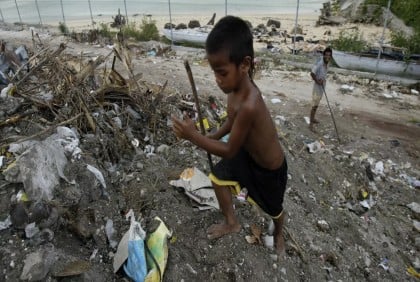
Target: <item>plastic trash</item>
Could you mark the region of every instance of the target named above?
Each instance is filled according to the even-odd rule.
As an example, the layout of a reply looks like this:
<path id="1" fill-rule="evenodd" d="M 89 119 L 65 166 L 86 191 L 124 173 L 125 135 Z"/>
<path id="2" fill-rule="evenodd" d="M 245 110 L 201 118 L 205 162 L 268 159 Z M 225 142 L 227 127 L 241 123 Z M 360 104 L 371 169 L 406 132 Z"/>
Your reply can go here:
<path id="1" fill-rule="evenodd" d="M 26 225 L 25 230 L 26 239 L 27 238 L 31 238 L 38 234 L 40 231 L 38 227 L 37 227 L 35 222 L 33 222 L 31 223 Z"/>
<path id="2" fill-rule="evenodd" d="M 14 85 L 10 83 L 8 83 L 8 80 L 1 71 L 0 73 L 0 80 L 1 84 L 7 85 L 7 87 L 3 88 L 0 93 L 0 98 L 5 100 L 11 91 Z M 1 77 L 4 76 L 4 79 Z"/>
<path id="3" fill-rule="evenodd" d="M 244 202 L 246 201 L 248 196 L 248 192 L 247 188 L 243 187 L 245 188 L 242 188 L 240 192 L 237 196 L 237 198 L 240 202 Z"/>
<path id="4" fill-rule="evenodd" d="M 345 84 L 341 86 L 340 89 L 341 92 L 344 93 L 352 92 L 354 90 L 354 86 L 350 86 L 350 85 Z"/>
<path id="5" fill-rule="evenodd" d="M 16 161 L 8 166 L 3 173 L 7 181 L 14 183 L 23 183 L 26 192 L 31 200 L 37 201 L 40 200 L 52 200 L 54 188 L 60 183 L 60 179 L 63 179 L 69 183 L 74 185 L 75 181 L 69 181 L 64 174 L 64 169 L 68 162 L 62 142 L 63 138 L 60 134 L 54 134 L 42 141 L 30 141 L 12 144 L 9 147 L 9 151 L 17 155 Z M 56 131 L 60 132 L 59 127 Z"/>
<path id="6" fill-rule="evenodd" d="M 419 91 L 415 90 L 416 89 L 412 89 L 410 90 L 411 94 L 418 95 L 419 95 Z"/>
<path id="7" fill-rule="evenodd" d="M 308 149 L 310 153 L 316 153 L 322 150 L 323 144 L 321 143 L 322 142 L 316 141 L 311 143 L 305 144 Z"/>
<path id="8" fill-rule="evenodd" d="M 124 266 L 124 270 L 128 276 L 136 282 L 144 282 L 147 272 L 147 268 L 145 252 L 144 245 L 144 240 L 146 236 L 146 233 L 141 226 L 139 222 L 135 220 L 134 212 L 131 209 L 128 215 L 130 218 L 130 228 L 128 232 L 128 257 L 127 262 Z"/>
<path id="9" fill-rule="evenodd" d="M 11 220 L 10 215 L 3 221 L 0 221 L 0 231 L 3 230 L 4 230 L 10 227 L 12 224 Z"/>
<path id="10" fill-rule="evenodd" d="M 192 199 L 200 205 L 198 209 L 214 208 L 219 209 L 219 205 L 217 201 L 215 193 L 210 180 L 207 175 L 206 175 L 197 168 L 187 168 L 180 174 L 180 179 L 176 180 L 170 180 L 169 184 L 176 187 L 181 187 L 185 189 L 186 195 Z"/>
<path id="11" fill-rule="evenodd" d="M 375 167 L 373 171 L 376 175 L 383 175 L 384 173 L 384 165 L 382 161 L 378 161 L 375 165 Z"/>
<path id="12" fill-rule="evenodd" d="M 167 262 L 168 254 L 168 248 L 167 243 L 168 239 L 173 235 L 169 230 L 165 224 L 158 216 L 153 219 L 159 222 L 159 226 L 154 232 L 150 233 L 147 239 L 147 246 L 148 250 L 146 254 L 147 264 L 149 271 L 145 279 L 145 282 L 158 282 L 163 281 L 163 277 Z"/>
<path id="13" fill-rule="evenodd" d="M 113 221 L 110 219 L 108 219 L 106 223 L 105 230 L 110 246 L 113 248 L 117 247 L 118 243 L 115 239 L 114 240 L 116 234 L 115 230 L 113 226 Z"/>
<path id="14" fill-rule="evenodd" d="M 381 267 L 386 271 L 390 270 L 389 269 L 389 260 L 386 258 L 384 258 L 379 265 Z"/>
<path id="15" fill-rule="evenodd" d="M 104 196 L 108 196 L 108 193 L 106 191 L 106 183 L 102 173 L 96 168 L 90 165 L 87 165 L 87 169 L 94 174 L 96 178 L 99 182 L 103 189 L 102 188 L 102 192 Z"/>

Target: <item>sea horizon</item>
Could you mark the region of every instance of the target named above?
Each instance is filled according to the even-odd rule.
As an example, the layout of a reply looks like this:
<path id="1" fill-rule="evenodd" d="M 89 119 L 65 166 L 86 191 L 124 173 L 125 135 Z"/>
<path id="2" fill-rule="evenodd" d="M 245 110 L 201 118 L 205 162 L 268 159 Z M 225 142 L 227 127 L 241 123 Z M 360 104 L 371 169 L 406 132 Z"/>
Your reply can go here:
<path id="1" fill-rule="evenodd" d="M 91 20 L 100 21 L 100 19 L 115 16 L 119 10 L 121 14 L 129 18 L 145 15 L 150 15 L 163 16 L 171 14 L 173 16 L 198 15 L 207 15 L 210 17 L 214 12 L 220 17 L 226 14 L 233 15 L 256 15 L 295 14 L 297 10 L 297 0 L 271 0 L 258 2 L 249 0 L 189 0 L 157 1 L 135 0 L 39 0 L 2 0 L 0 3 L 0 20 L 10 23 L 20 22 L 30 24 L 50 24 L 69 21 Z M 323 4 L 327 0 L 299 0 L 299 14 L 318 13 Z"/>

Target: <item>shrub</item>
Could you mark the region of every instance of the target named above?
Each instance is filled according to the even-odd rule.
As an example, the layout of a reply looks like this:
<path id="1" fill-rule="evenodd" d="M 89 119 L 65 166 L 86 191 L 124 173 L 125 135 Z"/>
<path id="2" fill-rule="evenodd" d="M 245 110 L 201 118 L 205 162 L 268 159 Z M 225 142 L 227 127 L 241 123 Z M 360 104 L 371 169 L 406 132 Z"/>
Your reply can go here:
<path id="1" fill-rule="evenodd" d="M 400 32 L 392 32 L 391 35 L 391 44 L 395 46 L 404 48 L 406 51 L 406 56 L 410 56 L 411 54 L 420 53 L 420 30 L 416 30 L 413 36 L 409 37 Z"/>
<path id="2" fill-rule="evenodd" d="M 148 20 L 144 19 L 143 18 L 142 23 L 140 26 L 141 31 L 139 40 L 142 41 L 158 40 L 159 38 L 159 32 L 156 25 L 156 22 L 152 20 Z"/>
<path id="3" fill-rule="evenodd" d="M 65 35 L 68 35 L 70 33 L 68 28 L 65 23 L 61 22 L 59 22 L 58 28 L 61 33 Z"/>
<path id="4" fill-rule="evenodd" d="M 344 31 L 340 31 L 338 39 L 333 40 L 331 46 L 332 44 L 332 47 L 338 50 L 344 51 L 355 52 L 360 52 L 364 50 L 366 45 L 366 41 L 363 40 L 362 35 L 362 34 L 358 33 L 360 32 L 356 30 L 348 32 Z"/>
<path id="5" fill-rule="evenodd" d="M 137 40 L 140 40 L 140 32 L 136 27 L 136 23 L 134 22 L 129 22 L 129 24 L 124 26 L 121 30 L 124 36 L 124 37 L 129 38 L 133 38 Z"/>
<path id="6" fill-rule="evenodd" d="M 397 1 L 393 0 L 391 4 L 390 10 L 398 17 L 402 19 L 407 25 L 412 27 L 419 31 L 420 28 L 420 17 L 418 16 L 420 12 L 420 0 L 411 0 Z M 367 0 L 364 4 L 377 4 L 382 6 L 386 8 L 388 4 L 388 0 Z"/>
<path id="7" fill-rule="evenodd" d="M 98 31 L 99 35 L 103 36 L 101 37 L 112 38 L 112 33 L 109 28 L 107 24 L 103 23 L 100 23 L 100 25 Z"/>

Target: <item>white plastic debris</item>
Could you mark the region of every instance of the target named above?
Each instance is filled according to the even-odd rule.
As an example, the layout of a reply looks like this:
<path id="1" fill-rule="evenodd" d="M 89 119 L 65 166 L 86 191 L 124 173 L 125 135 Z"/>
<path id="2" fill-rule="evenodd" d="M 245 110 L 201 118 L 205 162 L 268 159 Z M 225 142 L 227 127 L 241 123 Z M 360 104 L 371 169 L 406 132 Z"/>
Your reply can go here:
<path id="1" fill-rule="evenodd" d="M 12 224 L 11 220 L 10 215 L 3 221 L 0 221 L 0 231 L 3 230 L 4 230 L 10 227 Z"/>
<path id="2" fill-rule="evenodd" d="M 262 237 L 264 244 L 267 248 L 273 249 L 274 247 L 274 238 L 273 236 L 269 236 L 267 235 Z"/>
<path id="3" fill-rule="evenodd" d="M 379 265 L 381 267 L 386 271 L 390 270 L 389 269 L 388 259 L 384 258 L 386 259 L 383 259 Z"/>
<path id="4" fill-rule="evenodd" d="M 305 121 L 309 126 L 310 122 L 310 118 L 306 116 L 304 118 Z"/>
<path id="5" fill-rule="evenodd" d="M 345 84 L 340 87 L 341 92 L 345 93 L 350 92 L 352 92 L 354 90 L 354 86 L 350 86 L 350 85 Z"/>
<path id="6" fill-rule="evenodd" d="M 378 161 L 375 165 L 375 167 L 373 171 L 376 175 L 383 175 L 384 173 L 384 165 L 382 161 Z"/>
<path id="7" fill-rule="evenodd" d="M 33 222 L 31 223 L 26 225 L 25 230 L 25 231 L 26 238 L 31 238 L 33 237 L 40 232 L 39 228 L 37 227 L 35 222 Z"/>
<path id="8" fill-rule="evenodd" d="M 419 95 L 419 91 L 415 90 L 416 89 L 411 89 L 410 93 L 411 91 L 411 94 L 415 95 Z"/>
<path id="9" fill-rule="evenodd" d="M 314 142 L 306 144 L 306 146 L 308 149 L 310 153 L 316 153 L 320 151 L 321 151 L 323 146 L 322 146 L 321 142 L 317 141 Z"/>
<path id="10" fill-rule="evenodd" d="M 87 165 L 87 169 L 94 174 L 97 179 L 103 187 L 104 188 L 106 188 L 106 185 L 105 180 L 101 172 L 96 168 L 90 165 Z"/>
<path id="11" fill-rule="evenodd" d="M 134 138 L 131 142 L 131 143 L 136 149 L 138 147 L 140 143 L 138 139 L 136 138 Z"/>
<path id="12" fill-rule="evenodd" d="M 3 162 L 5 157 L 4 156 L 0 156 L 0 169 L 3 165 Z"/>
<path id="13" fill-rule="evenodd" d="M 8 94 L 10 90 L 13 86 L 13 84 L 9 84 L 8 86 L 2 89 L 0 94 L 0 98 L 3 99 L 7 98 Z"/>
<path id="14" fill-rule="evenodd" d="M 322 231 L 324 231 L 324 232 L 329 230 L 330 228 L 330 227 L 327 221 L 325 220 L 318 220 L 317 223 L 318 228 Z"/>
<path id="15" fill-rule="evenodd" d="M 115 240 L 116 234 L 116 232 L 113 226 L 113 222 L 111 219 L 107 219 L 106 226 L 105 225 L 105 230 L 108 240 L 109 243 L 112 248 L 116 248 L 118 244 L 119 243 Z"/>
<path id="16" fill-rule="evenodd" d="M 365 208 L 367 209 L 371 209 L 376 203 L 370 195 L 369 199 L 366 199 L 360 202 L 360 205 Z"/>
<path id="17" fill-rule="evenodd" d="M 57 134 L 54 134 L 42 141 L 31 141 L 19 143 L 9 147 L 9 151 L 17 155 L 15 163 L 7 168 L 3 173 L 7 181 L 14 183 L 23 183 L 26 192 L 31 200 L 37 201 L 42 199 L 47 200 L 51 200 L 53 196 L 53 189 L 59 184 L 60 178 L 74 185 L 75 181 L 69 181 L 64 174 L 64 169 L 68 161 L 65 152 L 65 147 L 63 143 L 64 138 L 60 134 L 60 128 L 57 128 Z"/>
<path id="18" fill-rule="evenodd" d="M 277 98 L 272 98 L 274 99 L 271 99 L 272 104 L 276 104 L 281 103 L 281 100 Z"/>

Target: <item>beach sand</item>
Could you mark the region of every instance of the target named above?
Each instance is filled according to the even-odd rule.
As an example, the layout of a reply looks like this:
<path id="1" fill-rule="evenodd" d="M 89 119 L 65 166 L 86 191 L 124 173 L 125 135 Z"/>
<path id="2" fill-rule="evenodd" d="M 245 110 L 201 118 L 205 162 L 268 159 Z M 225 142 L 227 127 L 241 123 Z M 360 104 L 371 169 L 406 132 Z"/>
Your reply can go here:
<path id="1" fill-rule="evenodd" d="M 349 32 L 357 30 L 364 40 L 370 45 L 379 43 L 381 39 L 383 31 L 383 27 L 374 25 L 346 23 L 339 26 L 331 26 L 329 25 L 317 26 L 317 22 L 319 15 L 317 12 L 299 14 L 298 19 L 298 24 L 302 29 L 305 41 L 309 39 L 315 41 L 320 40 L 326 44 L 330 41 L 339 37 L 341 31 L 347 31 Z M 266 25 L 268 20 L 272 19 L 280 21 L 281 25 L 280 30 L 285 31 L 291 36 L 296 23 L 296 14 L 272 14 L 260 15 L 242 14 L 237 16 L 249 21 L 254 28 L 260 24 Z M 155 22 L 158 29 L 161 34 L 165 24 L 170 22 L 169 16 L 153 15 L 148 17 L 143 15 L 129 18 L 129 21 L 134 23 L 138 28 L 143 20 L 151 20 Z M 211 15 L 198 14 L 196 15 L 178 15 L 172 16 L 172 23 L 176 25 L 181 23 L 188 24 L 190 20 L 198 20 L 202 26 L 207 24 L 211 18 Z M 69 21 L 65 23 L 71 31 L 79 31 L 91 29 L 93 26 L 90 19 L 84 19 L 86 20 Z M 103 16 L 95 19 L 95 27 L 100 28 L 102 24 L 106 24 L 108 28 L 113 21 L 113 17 L 107 17 Z M 384 34 L 384 43 L 389 42 L 391 34 L 387 28 Z M 215 23 L 223 16 L 216 15 Z M 50 29 L 54 31 L 54 24 L 50 22 Z"/>

